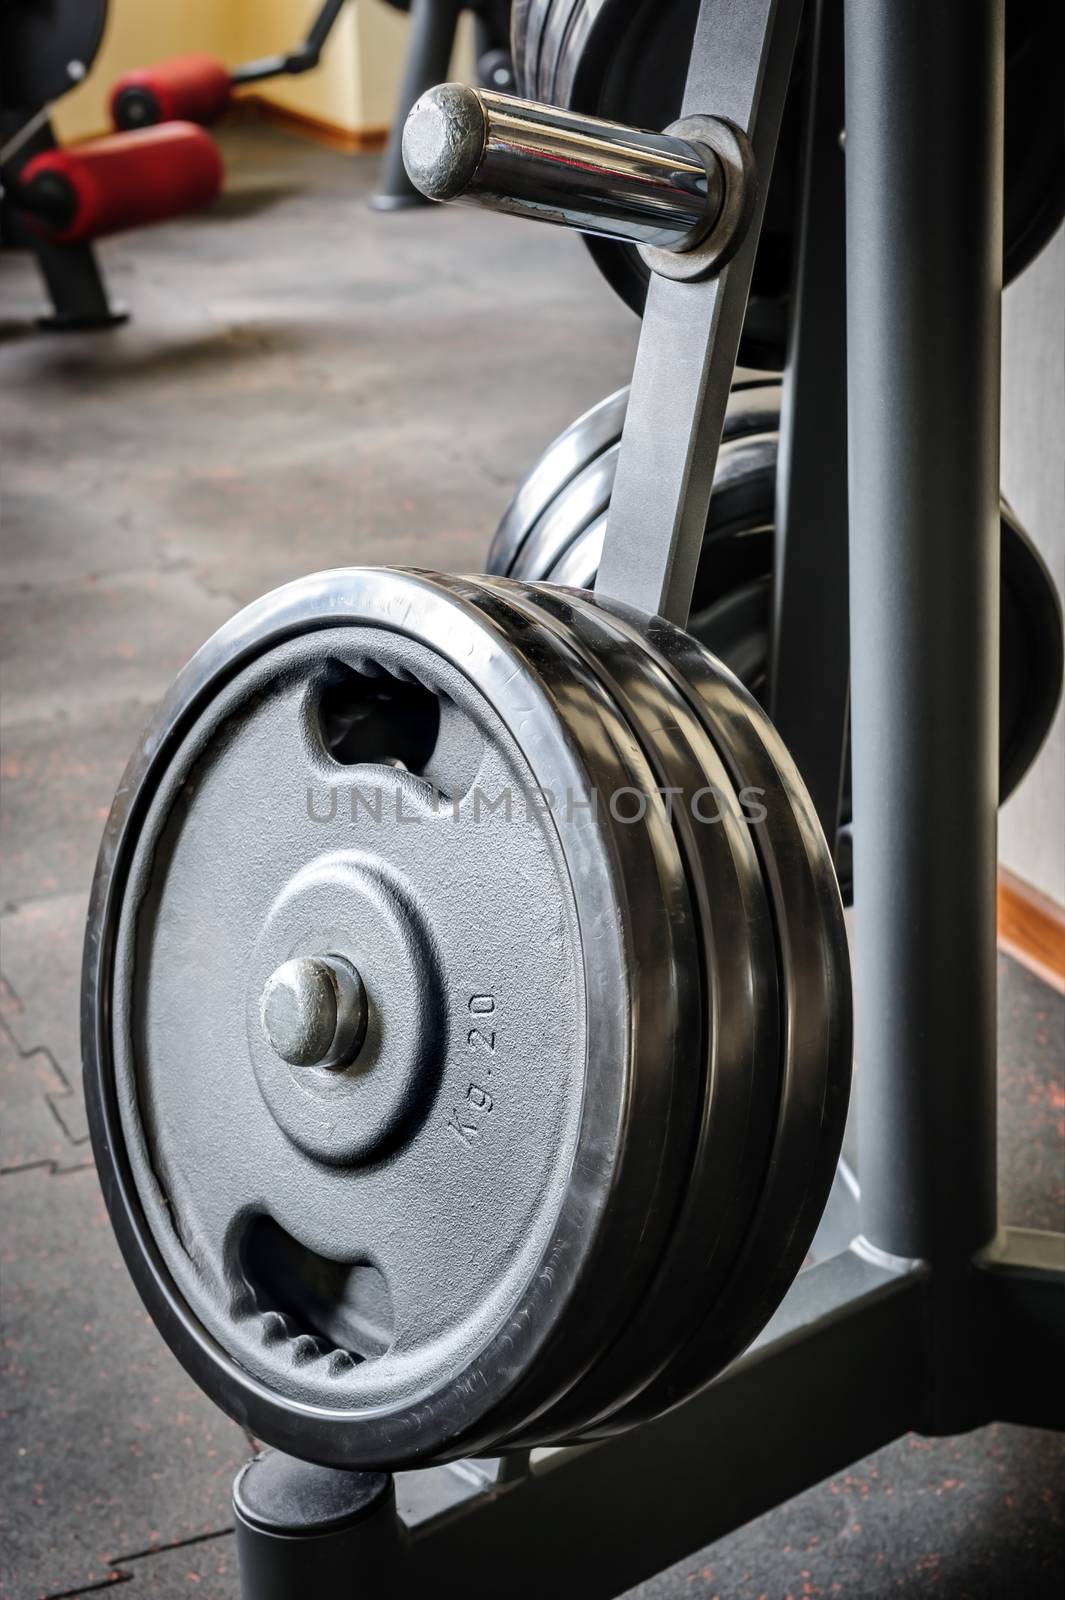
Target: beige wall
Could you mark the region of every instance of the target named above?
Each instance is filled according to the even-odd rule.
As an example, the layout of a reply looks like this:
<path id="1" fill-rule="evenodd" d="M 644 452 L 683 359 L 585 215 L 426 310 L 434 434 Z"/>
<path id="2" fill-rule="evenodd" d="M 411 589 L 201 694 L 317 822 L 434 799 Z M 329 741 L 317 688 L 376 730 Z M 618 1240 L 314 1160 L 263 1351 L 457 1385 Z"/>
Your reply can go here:
<path id="1" fill-rule="evenodd" d="M 359 0 L 354 8 L 357 22 L 359 105 L 362 129 L 378 129 L 390 126 L 399 83 L 409 23 L 404 14 L 378 0 Z M 472 81 L 474 67 L 472 39 L 472 22 L 468 13 L 464 13 L 460 23 L 450 75 L 464 81 Z"/>
<path id="2" fill-rule="evenodd" d="M 61 142 L 98 135 L 110 126 L 107 103 L 114 80 L 128 70 L 174 55 L 203 50 L 231 60 L 225 46 L 233 17 L 242 4 L 228 4 L 221 0 L 138 0 L 111 0 L 105 36 L 95 63 L 84 83 L 67 95 L 56 105 L 55 122 Z"/>
<path id="3" fill-rule="evenodd" d="M 358 65 L 357 14 L 368 0 L 347 4 L 329 36 L 319 67 L 312 72 L 293 77 L 268 80 L 257 86 L 254 92 L 271 103 L 351 132 L 366 126 L 361 114 Z M 238 14 L 239 24 L 235 37 L 239 46 L 234 60 L 249 60 L 290 49 L 302 39 L 317 7 L 317 0 L 231 0 L 230 9 Z"/>
<path id="4" fill-rule="evenodd" d="M 196 52 L 213 54 L 229 65 L 292 48 L 303 36 L 316 8 L 316 0 L 112 0 L 105 41 L 88 80 L 56 105 L 56 124 L 61 140 L 68 141 L 101 133 L 109 127 L 107 104 L 111 85 L 124 71 L 175 55 Z M 382 130 L 391 122 L 409 24 L 406 16 L 379 0 L 350 0 L 329 38 L 319 69 L 307 74 L 264 82 L 255 92 L 272 103 L 352 133 Z M 468 78 L 472 70 L 471 28 L 464 18 L 452 73 Z"/>

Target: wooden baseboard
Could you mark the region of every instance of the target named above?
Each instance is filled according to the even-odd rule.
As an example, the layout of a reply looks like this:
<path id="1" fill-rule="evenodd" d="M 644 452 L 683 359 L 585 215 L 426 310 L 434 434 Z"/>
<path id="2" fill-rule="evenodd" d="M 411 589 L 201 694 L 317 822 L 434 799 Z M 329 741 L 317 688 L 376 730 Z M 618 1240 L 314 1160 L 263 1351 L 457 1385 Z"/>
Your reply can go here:
<path id="1" fill-rule="evenodd" d="M 1000 948 L 1015 957 L 1060 991 L 1065 992 L 1065 909 L 1005 869 L 1000 869 L 998 879 L 998 931 Z"/>
<path id="2" fill-rule="evenodd" d="M 352 130 L 326 120 L 291 110 L 268 100 L 259 93 L 250 92 L 239 95 L 225 115 L 225 122 L 243 121 L 264 122 L 309 139 L 328 148 L 349 154 L 369 154 L 382 152 L 387 142 L 390 130 L 386 126 Z M 64 142 L 64 148 L 71 148 L 113 135 L 116 130 L 109 123 L 94 130 L 80 133 Z"/>
<path id="3" fill-rule="evenodd" d="M 262 121 L 311 140 L 328 148 L 350 154 L 376 153 L 384 149 L 389 133 L 388 127 L 375 127 L 353 130 L 327 120 L 282 106 L 255 92 L 240 95 L 229 114 L 232 119 Z"/>

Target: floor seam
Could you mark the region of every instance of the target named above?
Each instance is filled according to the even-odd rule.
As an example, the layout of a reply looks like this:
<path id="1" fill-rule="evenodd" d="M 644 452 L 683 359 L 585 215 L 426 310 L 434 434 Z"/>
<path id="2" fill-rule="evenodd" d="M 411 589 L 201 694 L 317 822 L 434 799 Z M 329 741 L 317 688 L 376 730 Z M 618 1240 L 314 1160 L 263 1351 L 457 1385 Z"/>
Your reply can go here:
<path id="1" fill-rule="evenodd" d="M 40 1600 L 77 1600 L 77 1597 L 112 1588 L 121 1583 L 133 1581 L 136 1573 L 123 1571 L 123 1564 L 144 1561 L 158 1555 L 196 1546 L 234 1534 L 234 1527 L 230 1525 L 222 1529 L 210 1531 L 108 1559 L 107 1565 L 111 1570 L 111 1576 L 87 1585 L 50 1592 L 42 1596 Z"/>
<path id="2" fill-rule="evenodd" d="M 0 1030 L 6 1035 L 20 1059 L 27 1060 L 39 1055 L 44 1056 L 62 1085 L 68 1093 L 73 1093 L 74 1085 L 60 1065 L 49 1046 L 36 1044 L 26 1047 L 22 1046 L 7 1020 L 0 1016 Z M 25 1004 L 9 980 L 5 978 L 8 990 L 17 1003 L 23 1016 L 28 1016 Z M 52 1091 L 45 1091 L 46 1099 Z"/>
<path id="3" fill-rule="evenodd" d="M 29 1172 L 44 1170 L 48 1176 L 60 1178 L 69 1174 L 91 1170 L 95 1164 L 92 1159 L 69 1166 L 62 1166 L 54 1159 L 48 1158 L 17 1165 L 0 1168 L 0 1178 L 17 1176 Z"/>

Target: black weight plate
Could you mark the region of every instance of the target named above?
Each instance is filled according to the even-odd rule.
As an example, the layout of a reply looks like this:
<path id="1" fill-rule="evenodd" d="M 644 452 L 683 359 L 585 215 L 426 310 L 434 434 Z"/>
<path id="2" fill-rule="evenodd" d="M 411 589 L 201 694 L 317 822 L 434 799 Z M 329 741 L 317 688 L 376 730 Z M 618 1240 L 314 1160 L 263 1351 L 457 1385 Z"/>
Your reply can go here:
<path id="1" fill-rule="evenodd" d="M 703 595 L 716 595 L 768 567 L 772 530 L 765 523 L 767 498 L 771 519 L 776 465 L 776 439 L 773 434 L 736 439 L 723 444 L 719 452 L 705 540 L 697 577 L 696 604 Z M 508 574 L 531 582 L 542 581 L 588 588 L 593 585 L 602 543 L 619 445 L 602 452 L 586 470 L 576 475 L 535 524 Z M 570 574 L 591 572 L 587 582 Z"/>
<path id="2" fill-rule="evenodd" d="M 513 0 L 511 15 L 511 54 L 515 75 L 516 93 L 526 93 L 523 86 L 529 81 L 528 72 L 529 36 L 532 24 L 531 15 L 539 0 Z"/>
<path id="3" fill-rule="evenodd" d="M 550 572 L 562 558 L 571 545 L 592 523 L 605 516 L 610 501 L 616 470 L 616 462 L 619 446 L 615 445 L 594 459 L 574 476 L 537 521 L 511 563 L 508 575 L 516 579 L 536 580 L 543 572 Z"/>
<path id="4" fill-rule="evenodd" d="M 554 516 L 563 490 L 605 451 L 618 449 L 629 394 L 626 386 L 585 413 L 551 443 L 519 485 L 495 532 L 486 567 L 488 573 L 517 577 L 529 570 L 537 580 L 547 571 L 541 560 L 525 554 L 525 542 L 534 538 L 541 518 L 546 514 Z M 724 443 L 749 435 L 778 430 L 781 388 L 776 380 L 735 383 L 728 401 L 722 436 Z M 581 530 L 576 520 L 570 519 L 574 537 Z"/>
<path id="5" fill-rule="evenodd" d="M 1022 781 L 1048 733 L 1061 693 L 1063 662 L 1062 614 L 1051 577 L 1026 533 L 1002 505 L 1002 578 L 1000 640 L 1000 802 L 1008 798 Z M 772 533 L 757 516 L 754 528 L 717 539 L 716 566 L 733 572 L 720 598 L 693 610 L 687 630 L 731 669 L 763 705 L 767 701 L 771 587 Z M 593 588 L 607 523 L 604 516 L 572 544 L 547 577 L 549 583 L 586 589 Z M 849 783 L 844 786 L 836 863 L 843 896 L 849 904 L 853 890 L 849 837 L 851 822 Z"/>
<path id="6" fill-rule="evenodd" d="M 828 848 L 802 781 L 772 724 L 737 679 L 688 635 L 659 619 L 648 619 L 615 603 L 604 603 L 636 648 L 642 643 L 701 718 L 740 795 L 759 794 L 764 815 L 750 824 L 775 922 L 783 1012 L 784 1064 L 775 1140 L 755 1215 L 736 1265 L 698 1332 L 661 1376 L 603 1426 L 587 1431 L 586 1437 L 601 1436 L 653 1415 L 687 1397 L 741 1352 L 767 1321 L 802 1264 L 823 1211 L 841 1148 L 850 1087 L 852 1034 L 849 959 L 841 900 Z"/>
<path id="7" fill-rule="evenodd" d="M 7 111 L 33 111 L 58 99 L 78 84 L 91 67 L 98 51 L 107 17 L 107 0 L 7 0 L 0 8 L 0 105 Z M 85 72 L 71 76 L 70 64 L 77 63 Z"/>
<path id="8" fill-rule="evenodd" d="M 1035 546 L 1004 499 L 1000 504 L 1001 531 L 999 780 L 1001 804 L 1017 789 L 1037 756 L 1050 729 L 1061 694 L 1065 662 L 1062 609 L 1051 574 Z M 720 599 L 692 614 L 688 630 L 728 666 L 763 704 L 767 698 L 771 615 L 771 573 L 767 570 L 762 577 L 728 590 Z M 849 834 L 852 826 L 849 780 L 845 783 L 841 816 L 841 848 L 837 850 L 837 869 L 845 899 L 849 901 L 852 891 Z M 599 557 L 596 552 L 588 584 L 593 583 Z M 772 545 L 766 540 L 761 552 L 771 558 Z M 568 582 L 568 578 L 553 575 L 551 581 Z M 576 568 L 580 553 L 571 562 Z"/>
<path id="9" fill-rule="evenodd" d="M 999 780 L 1000 803 L 1009 797 L 1023 780 L 1047 736 L 1060 698 L 1065 662 L 1062 610 L 1051 575 L 1037 549 L 1005 501 L 1000 502 L 1001 533 Z M 688 630 L 716 655 L 722 656 L 760 701 L 766 698 L 771 607 L 771 570 L 759 580 L 728 588 L 721 598 L 693 611 Z M 749 549 L 772 559 L 772 545 L 767 539 Z M 842 826 L 850 826 L 849 797 L 845 797 Z"/>
<path id="10" fill-rule="evenodd" d="M 771 614 L 771 578 L 766 575 L 731 589 L 718 600 L 690 618 L 688 630 L 729 668 L 762 705 L 766 704 L 767 692 L 769 622 Z"/>
<path id="11" fill-rule="evenodd" d="M 1057 710 L 1065 667 L 1065 646 L 1061 604 L 1049 569 L 1009 505 L 1001 501 L 1000 726 L 1000 800 L 1006 799 L 1022 780 L 1042 746 Z"/>
<path id="12" fill-rule="evenodd" d="M 619 440 L 627 403 L 628 387 L 611 395 L 583 414 L 548 446 L 533 468 L 522 480 L 500 521 L 493 539 L 486 571 L 511 576 L 514 562 L 536 521 L 577 473 L 589 465 L 601 451 Z"/>
<path id="13" fill-rule="evenodd" d="M 1060 113 L 1065 97 L 1065 7 L 1042 0 L 1006 0 L 1005 87 L 1004 282 L 1012 282 L 1044 247 L 1065 217 L 1065 134 Z"/>
<path id="14" fill-rule="evenodd" d="M 585 0 L 556 0 L 546 11 L 541 36 L 537 78 L 547 92 L 548 103 L 560 104 L 559 67 L 567 59 L 573 33 L 584 28 L 586 17 Z"/>
<path id="15" fill-rule="evenodd" d="M 776 386 L 748 390 L 748 407 L 736 411 L 736 434 L 720 451 L 705 540 L 695 585 L 689 631 L 715 654 L 749 664 L 739 675 L 752 692 L 763 695 L 768 653 L 769 584 L 773 559 L 773 529 L 778 415 L 768 410 L 780 393 Z M 1065 655 L 1061 606 L 1051 574 L 1005 501 L 1001 506 L 1002 598 L 1000 628 L 1000 798 L 1005 800 L 1021 781 L 1046 737 L 1060 696 Z M 605 516 L 576 522 L 565 539 L 561 527 L 568 488 L 562 489 L 555 506 L 545 507 L 529 535 L 533 548 L 523 555 L 521 570 L 524 580 L 593 588 L 605 529 Z M 596 437 L 596 462 L 615 469 L 627 390 L 611 396 L 609 417 L 617 424 L 616 443 L 604 441 L 602 425 Z M 741 594 L 744 634 L 739 657 L 727 653 L 738 612 L 730 607 L 731 596 Z M 535 529 L 550 523 L 552 560 L 535 560 Z M 581 482 L 578 450 L 570 448 L 567 459 L 571 483 Z M 496 535 L 489 555 L 493 567 L 506 548 Z M 760 431 L 749 437 L 740 420 L 747 420 Z M 536 480 L 536 467 L 524 482 Z"/>
<path id="16" fill-rule="evenodd" d="M 132 762 L 112 810 L 94 882 L 83 982 L 83 1053 L 94 1147 L 115 1229 L 141 1294 L 174 1351 L 211 1396 L 270 1443 L 328 1464 L 360 1466 L 438 1459 L 494 1444 L 504 1404 L 508 1425 L 554 1399 L 596 1355 L 649 1275 L 682 1182 L 674 1147 L 689 1130 L 697 1092 L 681 1043 L 699 1034 L 698 973 L 681 946 L 693 938 L 686 884 L 671 838 L 527 806 L 514 817 L 478 812 L 477 790 L 580 795 L 623 785 L 639 762 L 631 734 L 599 685 L 542 630 L 507 632 L 475 586 L 418 574 L 347 570 L 304 580 L 263 599 L 219 632 L 179 676 Z M 372 1056 L 349 1074 L 296 1078 L 264 1045 L 255 1009 L 265 976 L 291 957 L 325 952 L 364 971 Z M 302 809 L 305 785 L 335 786 L 347 774 L 347 789 L 386 795 L 384 818 L 357 806 L 333 839 L 336 805 Z M 431 784 L 460 799 L 453 821 L 437 810 Z"/>
<path id="17" fill-rule="evenodd" d="M 644 950 L 643 960 L 660 971 L 645 971 L 636 1002 L 644 1003 L 643 984 L 674 990 L 675 1025 L 656 1028 L 659 1074 L 672 1080 L 663 1147 L 659 1150 L 656 1180 L 640 1217 L 623 1226 L 618 1212 L 611 1214 L 624 1256 L 603 1272 L 617 1272 L 617 1281 L 580 1323 L 573 1317 L 558 1355 L 574 1380 L 600 1362 L 603 1346 L 600 1329 L 604 1324 L 611 1338 L 646 1292 L 683 1193 L 704 1086 L 699 931 L 688 878 L 649 759 L 608 682 L 566 627 L 553 626 L 549 615 L 521 602 L 518 586 L 498 586 L 474 579 L 440 579 L 463 593 L 476 594 L 478 606 L 513 638 L 535 651 L 555 651 L 568 663 L 572 697 L 584 692 L 598 707 L 602 730 L 592 731 L 592 716 L 585 711 L 583 745 L 592 769 L 593 748 L 606 738 L 613 748 L 614 767 L 600 761 L 591 800 L 602 823 L 610 825 L 623 865 L 632 918 L 646 914 L 659 924 L 659 933 Z M 497 1421 L 514 1416 L 510 1437 L 519 1430 L 540 1441 L 553 1437 L 553 1407 L 542 1419 L 521 1385 L 496 1414 Z M 658 868 L 654 884 L 641 890 L 632 871 L 632 856 L 646 833 Z M 632 822 L 617 797 L 636 794 L 652 797 L 644 816 Z M 635 1135 L 644 1148 L 632 1159 L 651 1166 L 651 1144 Z M 632 1115 L 633 1130 L 650 1131 L 642 1115 Z M 672 962 L 662 969 L 662 953 L 673 950 Z M 663 1019 L 667 1010 L 664 997 L 656 1007 Z M 652 907 L 647 893 L 656 894 L 660 903 Z"/>
<path id="18" fill-rule="evenodd" d="M 594 587 L 606 532 L 605 514 L 589 527 L 570 546 L 543 580 L 560 586 L 590 590 Z"/>
<path id="19" fill-rule="evenodd" d="M 525 13 L 525 24 L 542 39 L 560 35 L 553 53 L 538 52 L 538 71 L 519 80 L 528 96 L 641 127 L 663 128 L 678 117 L 698 0 L 581 0 L 575 13 L 572 0 L 534 0 Z M 1006 17 L 1004 276 L 1009 283 L 1043 247 L 1065 215 L 1065 143 L 1059 111 L 1065 95 L 1065 11 L 1042 0 L 1007 0 Z M 791 274 L 792 237 L 798 188 L 806 46 L 800 37 L 766 209 L 739 359 L 746 365 L 771 367 L 783 364 Z M 642 312 L 649 270 L 634 248 L 589 236 L 587 246 L 612 287 L 636 312 Z M 565 14 L 564 29 L 552 25 Z"/>
<path id="20" fill-rule="evenodd" d="M 662 128 L 679 116 L 680 97 L 695 19 L 694 0 L 645 0 L 577 0 L 542 0 L 528 9 L 528 25 L 542 41 L 552 40 L 553 49 L 538 51 L 538 72 L 523 79 L 521 92 L 538 99 L 642 127 Z M 740 364 L 769 369 L 782 366 L 789 267 L 788 252 L 798 156 L 802 89 L 802 56 L 800 47 L 778 150 L 777 167 L 767 200 L 762 236 L 739 356 Z M 642 312 L 648 270 L 638 253 L 608 241 L 586 236 L 585 243 L 613 288 L 635 309 Z"/>
<path id="21" fill-rule="evenodd" d="M 511 47 L 514 61 L 516 93 L 529 98 L 530 91 L 525 86 L 538 80 L 541 39 L 546 12 L 543 0 L 517 0 L 511 19 Z"/>
<path id="22" fill-rule="evenodd" d="M 670 817 L 686 867 L 702 935 L 708 1052 L 702 1100 L 686 1189 L 655 1279 L 627 1324 L 584 1380 L 555 1406 L 544 1420 L 553 1437 L 569 1437 L 631 1400 L 665 1368 L 702 1319 L 724 1283 L 757 1202 L 769 1152 L 780 1088 L 781 1036 L 775 938 L 757 854 L 730 777 L 697 718 L 673 686 L 601 609 L 543 586 L 527 595 L 568 638 L 575 639 L 626 715 L 652 765 L 658 787 L 671 796 Z"/>

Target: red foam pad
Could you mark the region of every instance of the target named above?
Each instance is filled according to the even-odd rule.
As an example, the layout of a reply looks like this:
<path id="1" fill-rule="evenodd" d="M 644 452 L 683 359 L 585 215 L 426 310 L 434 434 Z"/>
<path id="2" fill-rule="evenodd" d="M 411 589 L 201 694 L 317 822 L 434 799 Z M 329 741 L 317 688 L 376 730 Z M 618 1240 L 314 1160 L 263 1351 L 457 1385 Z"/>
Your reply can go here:
<path id="1" fill-rule="evenodd" d="M 159 106 L 159 122 L 180 120 L 209 124 L 225 111 L 232 97 L 232 82 L 229 71 L 218 59 L 202 54 L 190 54 L 157 64 L 153 67 L 131 71 L 118 80 L 111 94 L 112 119 L 117 123 L 116 105 L 124 89 L 141 88 L 152 96 Z"/>
<path id="2" fill-rule="evenodd" d="M 76 203 L 73 221 L 63 230 L 49 234 L 54 243 L 73 243 L 172 218 L 208 206 L 219 193 L 223 179 L 222 159 L 214 141 L 203 129 L 188 123 L 178 122 L 117 134 L 72 148 L 44 152 L 27 163 L 19 178 L 28 188 L 41 173 L 56 173 L 72 187 Z"/>

